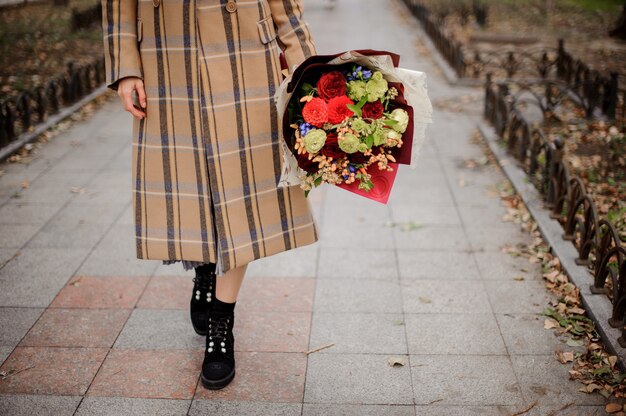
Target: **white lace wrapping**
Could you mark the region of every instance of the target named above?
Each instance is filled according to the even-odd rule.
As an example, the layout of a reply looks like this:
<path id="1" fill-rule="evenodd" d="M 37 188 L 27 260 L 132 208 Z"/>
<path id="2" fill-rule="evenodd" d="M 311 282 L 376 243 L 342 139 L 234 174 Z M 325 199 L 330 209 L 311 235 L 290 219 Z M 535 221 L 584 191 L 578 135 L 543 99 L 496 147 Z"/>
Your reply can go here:
<path id="1" fill-rule="evenodd" d="M 426 76 L 424 72 L 393 66 L 392 56 L 386 55 L 367 56 L 354 51 L 347 51 L 327 63 L 334 65 L 340 65 L 351 62 L 382 73 L 385 79 L 391 82 L 401 82 L 404 86 L 404 96 L 407 102 L 413 109 L 413 122 L 414 126 L 411 159 L 410 167 L 415 167 L 418 158 L 424 143 L 427 124 L 432 123 L 432 106 L 427 93 Z M 300 176 L 305 172 L 298 166 L 296 157 L 290 151 L 281 130 L 280 136 L 281 146 L 283 153 L 281 176 L 278 186 L 283 187 L 301 184 Z M 279 118 L 279 128 L 282 129 L 283 123 L 283 116 L 293 93 L 287 93 L 287 86 L 292 79 L 293 69 L 290 74 L 279 86 L 274 96 Z"/>

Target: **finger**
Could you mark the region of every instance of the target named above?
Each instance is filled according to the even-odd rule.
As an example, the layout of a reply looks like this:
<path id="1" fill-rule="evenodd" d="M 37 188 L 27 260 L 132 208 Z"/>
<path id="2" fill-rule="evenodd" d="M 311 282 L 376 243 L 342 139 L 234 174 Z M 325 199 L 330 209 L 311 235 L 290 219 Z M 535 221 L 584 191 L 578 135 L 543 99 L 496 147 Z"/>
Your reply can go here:
<path id="1" fill-rule="evenodd" d="M 135 86 L 138 94 L 139 101 L 142 107 L 146 108 L 147 104 L 147 100 L 144 85 L 142 81 L 143 80 L 138 80 Z"/>
<path id="2" fill-rule="evenodd" d="M 129 112 L 135 117 L 141 118 L 145 117 L 145 113 L 134 106 L 132 102 L 132 87 L 122 90 L 122 99 L 125 109 Z"/>

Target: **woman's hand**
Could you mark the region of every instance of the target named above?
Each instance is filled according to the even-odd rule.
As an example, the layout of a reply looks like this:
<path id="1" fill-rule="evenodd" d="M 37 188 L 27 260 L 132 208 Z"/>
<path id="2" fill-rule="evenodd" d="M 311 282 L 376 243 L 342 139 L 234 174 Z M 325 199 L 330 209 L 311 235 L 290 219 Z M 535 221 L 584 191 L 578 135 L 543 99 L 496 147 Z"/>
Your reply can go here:
<path id="1" fill-rule="evenodd" d="M 147 103 L 143 81 L 140 77 L 129 76 L 121 79 L 118 84 L 117 93 L 121 100 L 125 110 L 130 112 L 133 116 L 141 119 L 146 116 L 145 110 Z M 133 91 L 137 90 L 138 102 L 133 103 Z M 140 103 L 141 107 L 138 106 Z"/>

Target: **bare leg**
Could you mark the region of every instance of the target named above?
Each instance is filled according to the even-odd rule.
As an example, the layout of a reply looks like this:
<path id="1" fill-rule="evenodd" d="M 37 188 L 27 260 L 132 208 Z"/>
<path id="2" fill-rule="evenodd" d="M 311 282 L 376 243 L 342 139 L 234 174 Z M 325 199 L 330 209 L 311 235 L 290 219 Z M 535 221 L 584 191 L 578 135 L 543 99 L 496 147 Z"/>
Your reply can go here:
<path id="1" fill-rule="evenodd" d="M 236 301 L 247 267 L 246 265 L 230 270 L 222 276 L 217 276 L 216 285 L 216 297 L 223 302 L 231 303 Z"/>

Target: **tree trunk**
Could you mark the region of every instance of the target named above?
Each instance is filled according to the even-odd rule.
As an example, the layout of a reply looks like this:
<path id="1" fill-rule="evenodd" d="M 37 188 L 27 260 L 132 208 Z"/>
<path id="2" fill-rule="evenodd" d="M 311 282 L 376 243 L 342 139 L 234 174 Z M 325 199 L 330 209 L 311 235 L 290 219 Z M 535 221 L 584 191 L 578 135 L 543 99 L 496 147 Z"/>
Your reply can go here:
<path id="1" fill-rule="evenodd" d="M 622 12 L 616 24 L 615 28 L 609 31 L 609 36 L 618 38 L 626 40 L 626 0 L 623 8 Z"/>

